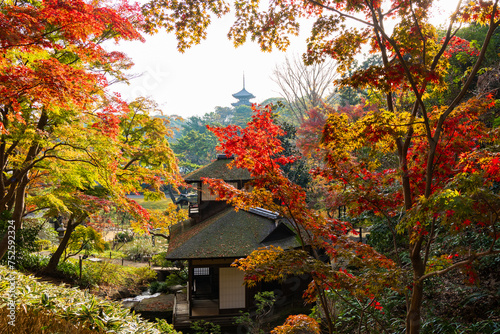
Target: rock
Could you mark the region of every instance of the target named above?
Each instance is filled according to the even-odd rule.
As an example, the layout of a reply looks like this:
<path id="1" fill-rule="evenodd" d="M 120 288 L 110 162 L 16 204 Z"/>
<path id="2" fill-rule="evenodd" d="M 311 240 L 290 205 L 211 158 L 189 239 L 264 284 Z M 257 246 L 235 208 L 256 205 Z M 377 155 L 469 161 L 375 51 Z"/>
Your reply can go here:
<path id="1" fill-rule="evenodd" d="M 181 290 L 185 288 L 187 286 L 183 285 L 175 285 L 170 287 L 169 286 L 169 290 L 175 293 L 176 292 Z"/>
<path id="2" fill-rule="evenodd" d="M 138 304 L 133 307 L 136 312 L 167 312 L 173 310 L 175 294 L 161 294 L 156 297 L 148 298 L 141 300 Z"/>
<path id="3" fill-rule="evenodd" d="M 140 301 L 121 301 L 121 305 L 122 304 L 124 308 L 129 308 L 130 310 L 134 310 L 135 306 L 140 303 L 138 302 Z"/>

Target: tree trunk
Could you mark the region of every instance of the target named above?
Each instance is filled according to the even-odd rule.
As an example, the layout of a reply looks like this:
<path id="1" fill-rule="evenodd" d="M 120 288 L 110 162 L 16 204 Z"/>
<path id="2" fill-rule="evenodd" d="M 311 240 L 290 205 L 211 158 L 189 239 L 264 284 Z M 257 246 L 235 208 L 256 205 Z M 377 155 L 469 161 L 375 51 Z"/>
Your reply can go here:
<path id="1" fill-rule="evenodd" d="M 410 302 L 407 301 L 406 332 L 408 334 L 417 334 L 420 332 L 421 318 L 421 312 L 423 297 L 423 282 L 418 281 L 421 276 L 425 273 L 425 265 L 420 253 L 422 246 L 423 239 L 421 238 L 413 243 L 409 243 L 409 248 L 410 258 L 413 269 L 413 283 Z M 400 160 L 400 167 L 403 172 L 402 181 L 405 211 L 407 211 L 411 209 L 413 202 L 410 177 L 409 178 L 408 170 L 407 149 L 408 145 L 399 144 L 400 152 L 399 158 Z M 408 230 L 408 235 L 410 236 L 412 232 Z"/>
<path id="2" fill-rule="evenodd" d="M 44 270 L 45 273 L 51 274 L 56 272 L 57 266 L 64 251 L 69 241 L 71 234 L 74 230 L 78 224 L 74 222 L 72 216 L 68 222 L 66 230 L 64 235 L 57 249 L 54 253 L 50 259 L 48 264 Z"/>
<path id="3" fill-rule="evenodd" d="M 10 187 L 15 187 L 15 191 L 13 219 L 15 223 L 15 230 L 16 232 L 22 228 L 22 217 L 24 213 L 26 188 L 29 182 L 28 175 L 30 168 L 24 168 L 14 171 L 14 173 L 10 179 L 11 184 Z M 33 141 L 28 151 L 23 165 L 31 165 L 36 156 L 38 155 L 41 150 L 40 144 L 36 141 Z M 7 252 L 8 246 L 8 233 L 6 233 L 0 243 L 0 261 Z M 43 130 L 48 122 L 48 116 L 44 110 L 40 116 L 37 126 L 37 130 Z M 2 205 L 2 209 L 5 209 L 5 205 L 10 207 L 12 203 L 12 199 L 8 199 L 7 202 Z M 20 180 L 17 188 L 15 185 L 15 179 Z"/>
<path id="4" fill-rule="evenodd" d="M 414 244 L 410 244 L 410 257 L 413 269 L 413 279 L 412 294 L 409 308 L 407 312 L 406 325 L 407 326 L 406 331 L 407 334 L 417 334 L 420 332 L 421 318 L 421 312 L 423 297 L 423 282 L 418 280 L 425 274 L 425 265 L 420 254 L 422 247 L 423 238 L 419 238 Z"/>
<path id="5" fill-rule="evenodd" d="M 407 314 L 406 323 L 407 328 L 406 333 L 411 334 L 417 334 L 420 332 L 421 318 L 421 309 L 423 297 L 423 282 L 413 284 L 413 286 L 410 307 Z"/>
<path id="6" fill-rule="evenodd" d="M 14 222 L 15 232 L 19 231 L 22 227 L 22 217 L 24 212 L 25 204 L 25 195 L 26 189 L 28 182 L 28 177 L 24 176 L 17 188 L 15 197 L 14 206 L 14 210 L 12 218 Z M 8 233 L 5 234 L 0 242 L 0 261 L 7 252 L 8 248 Z"/>
<path id="7" fill-rule="evenodd" d="M 169 196 L 173 204 L 174 203 L 176 205 L 177 209 L 178 212 L 181 208 L 180 205 L 176 203 L 176 199 L 172 189 L 172 185 L 170 183 L 168 186 L 168 190 Z"/>

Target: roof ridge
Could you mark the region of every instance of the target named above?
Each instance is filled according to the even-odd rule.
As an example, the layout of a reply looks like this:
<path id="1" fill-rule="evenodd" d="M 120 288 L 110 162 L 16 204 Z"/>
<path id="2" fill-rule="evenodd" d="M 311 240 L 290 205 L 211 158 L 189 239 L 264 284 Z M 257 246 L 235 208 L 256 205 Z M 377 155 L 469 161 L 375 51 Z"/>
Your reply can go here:
<path id="1" fill-rule="evenodd" d="M 279 217 L 279 213 L 275 212 L 259 207 L 254 207 L 247 210 L 246 211 L 268 218 L 272 219 L 276 219 Z"/>

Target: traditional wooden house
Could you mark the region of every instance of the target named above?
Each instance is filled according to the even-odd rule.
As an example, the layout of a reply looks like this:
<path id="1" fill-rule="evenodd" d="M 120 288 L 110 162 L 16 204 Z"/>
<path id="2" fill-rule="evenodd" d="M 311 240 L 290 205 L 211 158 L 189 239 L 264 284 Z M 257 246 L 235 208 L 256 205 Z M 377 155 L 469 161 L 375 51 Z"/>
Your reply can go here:
<path id="1" fill-rule="evenodd" d="M 220 178 L 240 189 L 251 179 L 248 171 L 235 168 L 227 168 L 232 159 L 220 154 L 216 161 L 186 176 L 185 181 L 196 186 L 198 194 L 197 202 L 189 205 L 189 219 L 172 227 L 167 259 L 188 261 L 189 276 L 186 301 L 187 305 L 183 311 L 189 319 L 234 315 L 238 315 L 240 310 L 247 310 L 253 303 L 253 296 L 258 290 L 247 288 L 244 284 L 244 272 L 229 265 L 236 259 L 248 256 L 251 252 L 261 247 L 272 245 L 288 249 L 299 246 L 296 236 L 286 221 L 273 212 L 259 208 L 254 208 L 247 211 L 235 209 L 222 201 L 217 201 L 215 196 L 201 180 L 203 177 Z M 181 316 L 179 307 L 174 313 L 174 326 Z"/>

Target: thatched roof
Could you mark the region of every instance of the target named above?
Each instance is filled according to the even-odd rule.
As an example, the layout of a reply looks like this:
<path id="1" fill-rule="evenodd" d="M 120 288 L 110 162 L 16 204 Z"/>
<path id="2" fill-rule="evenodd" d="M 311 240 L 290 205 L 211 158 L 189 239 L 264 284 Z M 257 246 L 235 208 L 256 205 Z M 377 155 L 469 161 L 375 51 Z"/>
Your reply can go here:
<path id="1" fill-rule="evenodd" d="M 218 159 L 207 165 L 189 174 L 184 177 L 185 181 L 189 183 L 192 182 L 201 182 L 202 177 L 221 179 L 227 182 L 233 181 L 244 180 L 250 180 L 251 178 L 250 173 L 245 169 L 235 168 L 237 167 L 230 168 L 229 165 L 234 159 L 219 156 Z"/>
<path id="2" fill-rule="evenodd" d="M 196 225 L 193 220 L 189 219 L 173 227 L 167 255 L 167 259 L 224 258 L 235 258 L 248 256 L 253 251 L 261 247 L 270 245 L 279 246 L 285 249 L 295 248 L 300 246 L 293 232 L 283 224 L 276 225 L 276 220 L 259 214 L 241 210 L 237 211 L 231 207 Z"/>

